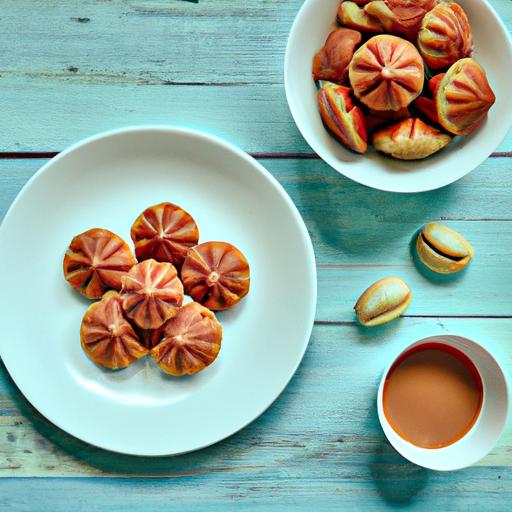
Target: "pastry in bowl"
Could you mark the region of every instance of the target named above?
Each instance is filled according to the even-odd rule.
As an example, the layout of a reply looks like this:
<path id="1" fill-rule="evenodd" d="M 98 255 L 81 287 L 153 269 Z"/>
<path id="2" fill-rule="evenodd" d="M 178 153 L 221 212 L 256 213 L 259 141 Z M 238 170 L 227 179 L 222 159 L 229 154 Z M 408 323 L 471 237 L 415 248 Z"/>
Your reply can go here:
<path id="1" fill-rule="evenodd" d="M 408 106 L 420 93 L 423 87 L 424 77 L 423 61 L 418 51 L 413 44 L 406 40 L 395 36 L 382 34 L 372 37 L 355 52 L 349 67 L 349 77 L 355 96 L 366 106 L 375 110 L 399 110 Z"/>
<path id="2" fill-rule="evenodd" d="M 450 142 L 452 137 L 431 126 L 428 125 L 418 118 L 408 118 L 396 124 L 384 129 L 375 132 L 372 139 L 375 148 L 380 151 L 401 160 L 414 160 L 426 158 L 436 152 L 443 148 Z"/>
<path id="3" fill-rule="evenodd" d="M 496 98 L 490 86 L 483 68 L 473 58 L 466 58 L 458 61 L 449 68 L 440 81 L 436 94 L 436 107 L 440 124 L 449 132 L 458 135 L 466 135 L 471 133 L 479 127 L 486 118 L 488 111 L 494 103 Z"/>
<path id="4" fill-rule="evenodd" d="M 471 26 L 467 17 L 461 6 L 453 1 L 448 3 L 440 3 L 427 13 L 423 19 L 418 36 L 418 47 L 425 62 L 431 70 L 436 70 L 446 68 L 460 59 L 471 55 L 473 43 Z"/>
<path id="5" fill-rule="evenodd" d="M 364 116 L 360 108 L 354 105 L 351 96 L 351 92 L 350 88 L 327 82 L 318 90 L 318 101 L 320 114 L 324 123 L 334 136 L 348 148 L 358 153 L 364 153 L 367 149 L 367 135 Z"/>
<path id="6" fill-rule="evenodd" d="M 316 54 L 313 61 L 313 78 L 316 80 L 322 80 L 340 83 L 346 79 L 348 72 L 348 66 L 351 60 L 356 47 L 361 41 L 361 32 L 347 28 L 338 28 L 329 34 L 323 47 Z"/>
<path id="7" fill-rule="evenodd" d="M 378 20 L 384 28 L 386 32 L 402 36 L 410 40 L 415 40 L 417 34 L 424 17 L 432 8 L 437 2 L 437 0 L 374 0 L 367 3 L 364 7 L 365 13 L 371 17 Z"/>

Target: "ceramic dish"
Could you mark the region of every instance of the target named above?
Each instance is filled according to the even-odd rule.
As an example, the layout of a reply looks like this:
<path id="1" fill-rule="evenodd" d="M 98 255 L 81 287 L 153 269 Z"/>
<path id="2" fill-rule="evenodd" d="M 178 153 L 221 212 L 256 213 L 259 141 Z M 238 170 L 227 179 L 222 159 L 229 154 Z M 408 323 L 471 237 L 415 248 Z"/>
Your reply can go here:
<path id="1" fill-rule="evenodd" d="M 314 253 L 308 232 L 297 210 L 281 186 L 258 162 L 234 147 L 214 137 L 194 131 L 160 127 L 136 127 L 99 135 L 81 142 L 52 159 L 26 185 L 9 210 L 0 229 L 0 279 L 2 283 L 0 356 L 24 396 L 48 419 L 72 435 L 97 446 L 119 452 L 141 455 L 177 454 L 205 447 L 234 433 L 259 416 L 284 389 L 304 355 L 312 328 L 316 302 L 316 277 Z M 224 331 L 221 353 L 213 365 L 194 377 L 172 378 L 152 367 L 148 357 L 119 372 L 102 370 L 87 359 L 80 346 L 79 331 L 82 316 L 90 302 L 71 289 L 62 276 L 62 257 L 73 235 L 92 227 L 104 227 L 129 240 L 130 225 L 145 207 L 164 201 L 173 201 L 192 213 L 200 228 L 201 240 L 227 239 L 243 250 L 251 264 L 251 290 L 247 298 L 233 309 L 218 315 Z"/>
<path id="2" fill-rule="evenodd" d="M 398 452 L 413 463 L 431 469 L 442 471 L 450 471 L 464 468 L 477 462 L 490 452 L 496 443 L 502 432 L 507 418 L 508 408 L 508 389 L 504 373 L 496 360 L 485 348 L 474 341 L 464 337 L 451 335 L 441 335 L 422 339 L 408 346 L 394 360 L 384 373 L 378 390 L 377 407 L 379 420 L 385 434 L 389 441 Z M 453 347 L 463 353 L 475 366 L 482 380 L 483 392 L 483 402 L 477 421 L 464 436 L 452 444 L 445 447 L 432 449 L 418 447 L 404 439 L 393 429 L 384 413 L 383 401 L 384 385 L 388 374 L 394 362 L 404 353 L 413 347 L 435 342 Z"/>
<path id="3" fill-rule="evenodd" d="M 337 9 L 341 0 L 306 0 L 295 19 L 288 41 L 285 60 L 285 87 L 289 106 L 298 128 L 312 149 L 327 163 L 339 172 L 355 181 L 377 189 L 400 192 L 418 192 L 439 188 L 459 179 L 474 169 L 493 152 L 505 136 L 512 121 L 512 74 L 507 63 L 512 62 L 512 44 L 506 29 L 493 9 L 485 0 L 462 0 L 458 1 L 467 14 L 472 27 L 475 50 L 473 56 L 484 67 L 496 97 L 496 102 L 490 111 L 487 122 L 471 135 L 454 140 L 447 148 L 427 159 L 407 162 L 385 157 L 373 149 L 361 156 L 346 149 L 331 136 L 323 126 L 318 110 L 316 98 L 316 87 L 312 78 L 312 60 L 315 53 L 322 47 L 327 36 L 334 27 Z"/>

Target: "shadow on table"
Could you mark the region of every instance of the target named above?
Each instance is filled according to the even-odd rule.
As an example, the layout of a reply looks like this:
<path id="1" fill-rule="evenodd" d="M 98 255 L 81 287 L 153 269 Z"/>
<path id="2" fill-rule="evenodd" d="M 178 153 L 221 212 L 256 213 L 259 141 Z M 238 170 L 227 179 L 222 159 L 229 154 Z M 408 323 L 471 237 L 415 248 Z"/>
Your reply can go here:
<path id="1" fill-rule="evenodd" d="M 382 345 L 388 343 L 390 338 L 401 329 L 401 325 L 403 321 L 403 318 L 397 318 L 391 322 L 370 328 L 364 326 L 356 322 L 356 329 L 354 332 L 357 341 L 366 345 Z"/>
<path id="2" fill-rule="evenodd" d="M 368 420 L 373 425 L 377 425 L 379 429 L 379 437 L 376 442 L 369 466 L 371 476 L 379 494 L 385 501 L 396 506 L 406 506 L 413 502 L 416 496 L 424 489 L 428 482 L 430 471 L 424 468 L 411 463 L 401 456 L 389 443 L 380 428 L 376 407 L 370 407 Z"/>
<path id="3" fill-rule="evenodd" d="M 417 227 L 439 217 L 440 213 L 452 199 L 455 189 L 453 185 L 429 192 L 409 194 L 391 193 L 373 189 L 356 183 L 341 175 L 320 160 L 296 160 L 294 172 L 296 181 L 294 186 L 287 185 L 288 191 L 296 203 L 311 233 L 318 233 L 322 244 L 329 250 L 335 250 L 337 255 L 356 255 L 373 254 L 394 242 L 399 243 L 412 236 L 411 226 Z M 315 166 L 318 170 L 313 173 L 304 171 L 304 166 Z"/>
<path id="4" fill-rule="evenodd" d="M 418 256 L 416 245 L 417 238 L 421 229 L 418 229 L 411 238 L 409 246 L 410 255 L 415 267 L 421 276 L 426 280 L 436 284 L 443 285 L 441 284 L 456 282 L 462 279 L 466 274 L 468 266 L 455 273 L 449 274 L 441 274 L 432 271 L 421 262 Z"/>

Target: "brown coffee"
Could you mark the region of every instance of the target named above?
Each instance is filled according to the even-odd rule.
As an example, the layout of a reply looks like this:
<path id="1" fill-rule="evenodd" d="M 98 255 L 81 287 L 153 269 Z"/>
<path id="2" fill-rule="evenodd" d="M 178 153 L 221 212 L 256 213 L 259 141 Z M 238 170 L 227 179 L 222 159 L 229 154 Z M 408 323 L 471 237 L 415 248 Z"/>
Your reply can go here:
<path id="1" fill-rule="evenodd" d="M 383 401 L 384 414 L 392 427 L 402 438 L 419 447 L 428 448 L 440 448 L 451 444 L 463 437 L 473 426 L 479 415 L 483 398 L 482 380 L 475 366 L 464 353 L 450 346 L 437 342 L 431 342 L 414 347 L 400 356 L 389 371 L 384 384 Z"/>

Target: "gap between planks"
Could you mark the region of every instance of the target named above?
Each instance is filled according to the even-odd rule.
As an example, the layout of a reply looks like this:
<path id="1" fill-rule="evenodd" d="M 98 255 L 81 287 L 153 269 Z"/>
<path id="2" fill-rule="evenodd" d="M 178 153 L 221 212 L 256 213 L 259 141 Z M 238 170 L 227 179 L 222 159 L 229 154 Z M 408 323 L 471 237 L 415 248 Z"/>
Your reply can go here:
<path id="1" fill-rule="evenodd" d="M 401 315 L 400 319 L 401 318 L 409 318 L 413 319 L 417 318 L 438 319 L 486 319 L 490 320 L 495 319 L 512 319 L 512 315 L 432 315 L 420 314 L 418 315 Z M 313 324 L 321 326 L 355 326 L 360 324 L 355 321 L 316 320 Z"/>
<path id="2" fill-rule="evenodd" d="M 256 159 L 308 159 L 319 160 L 320 156 L 315 153 L 285 153 L 287 152 L 273 153 L 258 152 L 249 154 Z M 47 159 L 52 158 L 60 153 L 56 151 L 49 151 L 47 152 L 0 152 L 0 159 Z M 510 152 L 495 152 L 490 155 L 489 158 L 512 158 L 512 151 Z"/>

